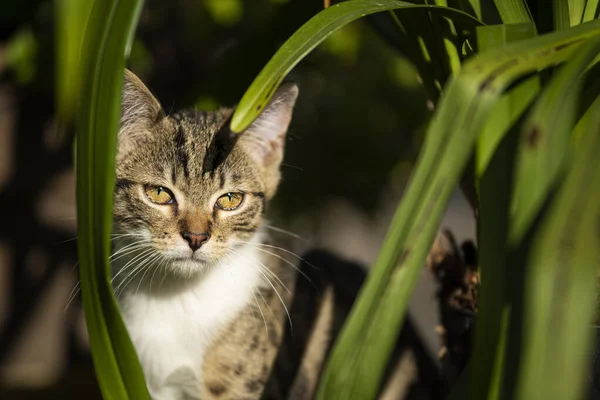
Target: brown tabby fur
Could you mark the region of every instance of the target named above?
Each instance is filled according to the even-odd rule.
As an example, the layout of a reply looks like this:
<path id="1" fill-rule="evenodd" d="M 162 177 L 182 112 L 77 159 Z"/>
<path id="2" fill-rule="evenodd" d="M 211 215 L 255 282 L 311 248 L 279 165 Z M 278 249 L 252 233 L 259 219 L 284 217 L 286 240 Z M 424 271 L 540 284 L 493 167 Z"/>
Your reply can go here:
<path id="1" fill-rule="evenodd" d="M 209 232 L 214 241 L 211 251 L 215 259 L 227 253 L 225 241 L 231 234 L 242 240 L 248 240 L 260 229 L 268 202 L 275 194 L 280 177 L 279 164 L 283 156 L 284 132 L 268 143 L 261 142 L 261 138 L 254 134 L 265 120 L 261 118 L 237 138 L 228 130 L 232 109 L 209 112 L 190 110 L 166 116 L 157 101 L 134 74 L 127 70 L 126 74 L 117 164 L 114 217 L 117 232 L 134 232 L 142 227 L 151 230 L 154 247 L 167 251 L 179 237 L 181 231 Z M 197 389 L 204 400 L 294 399 L 313 399 L 326 357 L 364 279 L 364 274 L 360 267 L 314 253 L 316 268 L 307 261 L 299 265 L 300 274 L 290 267 L 290 254 L 273 249 L 267 266 L 288 290 L 279 290 L 279 295 L 269 286 L 262 288 L 256 302 L 252 302 L 217 336 L 209 347 L 203 362 L 203 384 Z M 231 218 L 222 219 L 218 210 L 205 208 L 226 186 L 232 184 L 247 191 L 246 207 Z M 182 200 L 176 207 L 148 207 L 143 198 L 143 184 L 163 185 L 172 188 Z M 275 95 L 275 101 L 284 104 L 284 117 L 288 118 L 298 90 L 292 85 L 284 85 Z M 393 377 L 404 376 L 400 391 L 405 390 L 417 376 L 413 365 L 407 369 L 390 368 L 387 375 Z M 419 351 L 404 345 L 395 350 L 396 360 L 407 362 L 406 356 Z M 381 388 L 388 398 L 399 398 L 397 389 L 392 393 Z M 191 273 L 183 267 L 179 272 L 184 277 Z M 277 246 L 286 246 L 279 242 L 267 242 Z"/>

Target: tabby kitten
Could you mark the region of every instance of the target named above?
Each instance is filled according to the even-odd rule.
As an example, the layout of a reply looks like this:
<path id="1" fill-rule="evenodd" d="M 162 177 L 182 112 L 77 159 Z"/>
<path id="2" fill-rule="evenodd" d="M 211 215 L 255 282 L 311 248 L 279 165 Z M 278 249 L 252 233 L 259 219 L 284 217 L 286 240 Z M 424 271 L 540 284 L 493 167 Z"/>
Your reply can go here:
<path id="1" fill-rule="evenodd" d="M 202 399 L 207 400 L 291 399 L 302 400 L 313 399 L 325 361 L 365 278 L 365 268 L 314 250 L 298 263 L 292 263 L 283 243 L 273 244 L 262 228 L 265 210 L 279 183 L 285 136 L 298 92 L 296 85 L 286 83 L 278 89 L 257 120 L 239 136 L 228 130 L 232 109 L 209 112 L 190 110 L 166 116 L 157 101 L 135 75 L 126 70 L 118 147 L 114 215 L 116 250 L 112 257 L 113 285 L 125 322 L 141 363 L 151 397 L 156 400 Z M 442 387 L 436 368 L 408 320 L 401 333 L 380 392 L 380 398 L 397 400 L 413 393 L 427 393 Z"/>
<path id="2" fill-rule="evenodd" d="M 282 257 L 273 252 L 261 227 L 268 202 L 275 194 L 280 178 L 279 168 L 283 157 L 284 141 L 298 91 L 294 84 L 284 84 L 277 91 L 258 119 L 241 135 L 234 135 L 228 128 L 233 109 L 206 112 L 190 110 L 166 116 L 157 100 L 133 73 L 126 71 L 122 103 L 122 113 L 118 144 L 114 214 L 116 246 L 112 264 L 114 289 L 127 327 L 141 363 L 151 397 L 157 399 L 258 398 L 261 394 L 275 357 L 286 319 L 286 304 L 292 293 L 280 289 L 293 287 L 295 277 L 290 268 L 281 268 Z"/>

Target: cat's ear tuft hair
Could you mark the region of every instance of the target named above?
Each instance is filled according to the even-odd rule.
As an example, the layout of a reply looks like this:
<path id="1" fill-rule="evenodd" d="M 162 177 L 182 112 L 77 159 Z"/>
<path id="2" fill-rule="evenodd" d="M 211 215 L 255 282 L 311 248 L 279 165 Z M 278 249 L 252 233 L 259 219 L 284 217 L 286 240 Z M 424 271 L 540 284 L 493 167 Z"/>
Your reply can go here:
<path id="1" fill-rule="evenodd" d="M 125 74 L 122 97 L 121 126 L 122 129 L 131 125 L 136 125 L 146 127 L 151 126 L 165 115 L 160 104 L 148 89 L 134 73 L 125 68 Z"/>
<path id="2" fill-rule="evenodd" d="M 298 88 L 296 84 L 292 83 L 284 83 L 277 90 L 263 111 L 251 125 L 247 130 L 242 133 L 242 138 L 246 143 L 251 156 L 256 159 L 259 163 L 266 167 L 274 166 L 278 167 L 283 158 L 283 153 L 285 141 L 285 135 L 287 131 L 291 120 L 293 108 L 295 104 L 298 94 Z"/>
<path id="3" fill-rule="evenodd" d="M 129 153 L 140 145 L 151 133 L 151 128 L 155 126 L 164 117 L 164 113 L 159 103 L 148 89 L 136 75 L 125 68 L 124 82 L 122 96 L 121 114 L 119 135 L 118 158 Z"/>

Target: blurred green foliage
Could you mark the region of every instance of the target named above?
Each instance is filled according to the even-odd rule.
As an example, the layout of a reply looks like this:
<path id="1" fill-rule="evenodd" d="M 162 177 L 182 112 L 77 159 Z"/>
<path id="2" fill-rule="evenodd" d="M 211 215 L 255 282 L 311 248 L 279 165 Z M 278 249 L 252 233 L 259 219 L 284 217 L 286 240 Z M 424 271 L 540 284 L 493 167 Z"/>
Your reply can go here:
<path id="1" fill-rule="evenodd" d="M 37 42 L 31 30 L 27 28 L 23 28 L 14 35 L 10 40 L 6 49 L 5 58 L 6 66 L 14 71 L 17 79 L 21 84 L 27 84 L 33 79 L 36 72 L 36 68 L 35 59 L 37 55 Z"/>
<path id="2" fill-rule="evenodd" d="M 570 135 L 576 123 L 577 140 L 589 139 L 585 132 L 596 132 L 585 112 L 597 97 L 597 58 L 581 61 L 589 75 L 576 74 L 559 83 L 554 64 L 570 60 L 581 44 L 599 34 L 594 22 L 575 32 L 589 31 L 574 46 L 569 40 L 574 25 L 596 18 L 598 0 L 553 2 L 553 9 L 546 0 L 435 0 L 418 2 L 460 8 L 489 24 L 512 24 L 480 30 L 479 43 L 473 39 L 473 19 L 423 12 L 388 14 L 349 25 L 332 35 L 294 69 L 288 78 L 298 82 L 302 92 L 290 132 L 282 185 L 276 208 L 284 216 L 316 208 L 330 196 L 346 196 L 371 212 L 379 199 L 379 191 L 388 181 L 403 181 L 410 172 L 421 148 L 430 149 L 420 157 L 428 162 L 399 215 L 377 266 L 393 289 L 384 288 L 371 298 L 389 305 L 372 314 L 379 321 L 400 321 L 413 282 L 447 199 L 447 193 L 470 155 L 476 152 L 474 179 L 468 183 L 480 190 L 479 239 L 482 246 L 484 296 L 481 319 L 487 321 L 479 330 L 471 387 L 459 393 L 474 398 L 528 397 L 536 384 L 546 392 L 577 396 L 582 387 L 560 386 L 560 366 L 535 365 L 543 351 L 555 351 L 557 359 L 574 361 L 570 376 L 580 375 L 589 340 L 581 333 L 591 315 L 590 285 L 581 285 L 574 272 L 590 273 L 587 263 L 594 264 L 588 224 L 566 224 L 564 210 L 588 207 L 589 214 L 598 213 L 596 189 L 590 189 L 577 178 L 593 167 L 590 154 L 564 140 L 563 146 L 528 153 L 528 132 L 557 132 L 562 138 Z M 128 64 L 156 93 L 167 112 L 190 106 L 212 109 L 220 105 L 234 105 L 287 38 L 322 9 L 322 0 L 253 0 L 252 7 L 240 0 L 174 1 L 148 0 L 142 12 Z M 6 5 L 1 35 L 8 41 L 5 63 L 18 82 L 57 99 L 57 113 L 69 117 L 80 103 L 77 98 L 80 45 L 89 10 L 75 0 L 41 0 Z M 476 97 L 489 108 L 492 100 L 479 92 L 494 89 L 494 106 L 477 142 L 472 122 L 482 123 L 483 117 L 469 119 L 463 106 Z M 515 192 L 528 202 L 539 181 L 547 184 L 527 216 L 509 210 Z M 567 306 L 552 310 L 546 301 L 569 275 Z M 509 57 L 512 53 L 523 70 L 496 73 L 494 57 Z M 483 47 L 490 51 L 477 56 L 487 60 L 464 72 L 460 65 Z M 561 248 L 561 226 L 579 238 L 577 246 Z M 536 168 L 523 168 L 528 179 L 512 181 L 514 169 L 529 162 Z M 527 46 L 533 43 L 540 52 L 540 60 L 527 60 Z M 526 38 L 560 29 L 566 36 L 541 37 L 529 43 Z M 509 240 L 510 231 L 515 229 L 514 214 L 523 219 L 517 239 Z M 456 137 L 467 132 L 473 140 L 461 148 Z M 433 111 L 445 115 L 445 121 L 430 124 Z M 564 189 L 568 187 L 593 197 L 580 199 Z M 537 101 L 550 98 L 531 114 L 530 104 Z M 564 94 L 581 83 L 585 93 Z M 559 98 L 572 103 L 566 108 L 551 102 Z M 515 162 L 519 142 L 525 154 Z M 562 321 L 555 337 L 552 321 Z M 373 332 L 367 332 L 360 340 L 374 340 Z M 538 346 L 523 347 L 544 335 Z M 580 288 L 590 300 L 576 297 Z M 577 346 L 577 355 L 569 354 L 569 346 Z M 537 122 L 526 130 L 524 120 Z M 404 251 L 403 245 L 412 246 L 413 253 Z M 394 269 L 403 254 L 400 271 Z M 360 318 L 353 327 L 366 324 Z M 63 12 L 68 3 L 73 13 Z M 544 254 L 555 254 L 550 261 Z"/>

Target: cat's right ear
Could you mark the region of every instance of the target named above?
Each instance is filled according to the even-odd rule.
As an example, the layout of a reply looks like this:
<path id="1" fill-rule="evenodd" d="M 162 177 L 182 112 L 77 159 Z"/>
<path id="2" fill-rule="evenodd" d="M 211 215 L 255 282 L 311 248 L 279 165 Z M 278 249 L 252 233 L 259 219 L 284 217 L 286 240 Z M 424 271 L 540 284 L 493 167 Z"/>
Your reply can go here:
<path id="1" fill-rule="evenodd" d="M 152 125 L 165 116 L 162 108 L 157 100 L 148 89 L 134 73 L 125 68 L 125 73 L 122 100 L 121 127 L 133 124 Z"/>
<path id="2" fill-rule="evenodd" d="M 149 134 L 152 127 L 158 122 L 163 119 L 165 115 L 159 102 L 137 76 L 129 70 L 125 69 L 124 83 L 123 87 L 119 139 L 119 144 L 120 152 L 126 152 L 139 144 L 140 139 Z"/>

